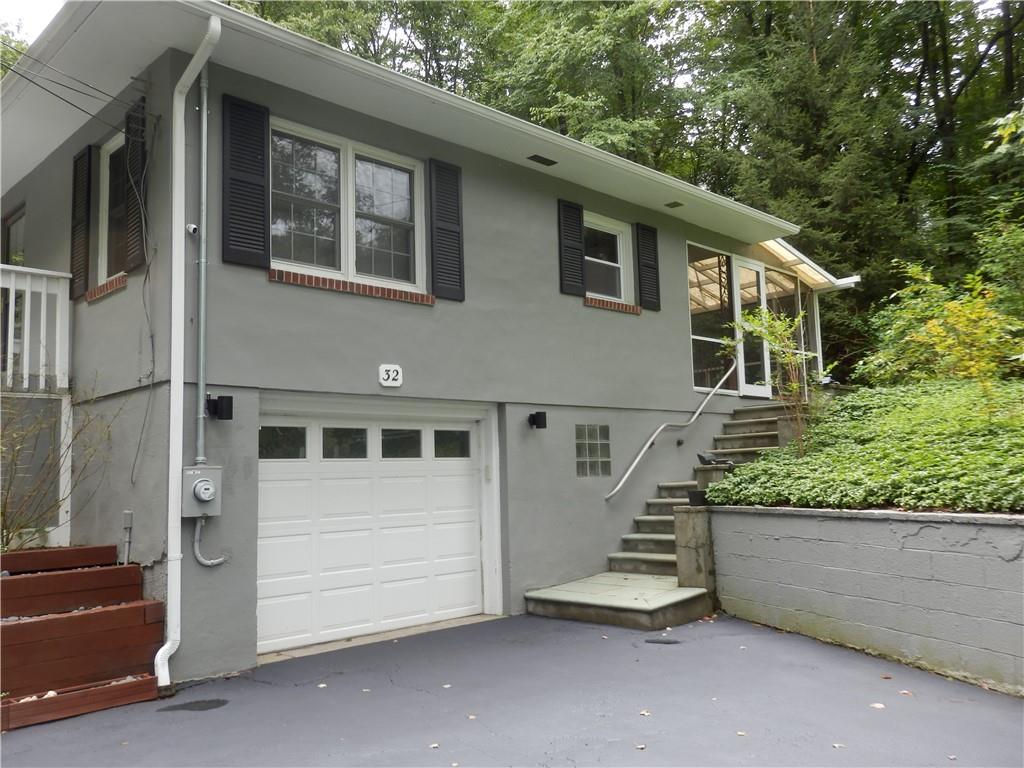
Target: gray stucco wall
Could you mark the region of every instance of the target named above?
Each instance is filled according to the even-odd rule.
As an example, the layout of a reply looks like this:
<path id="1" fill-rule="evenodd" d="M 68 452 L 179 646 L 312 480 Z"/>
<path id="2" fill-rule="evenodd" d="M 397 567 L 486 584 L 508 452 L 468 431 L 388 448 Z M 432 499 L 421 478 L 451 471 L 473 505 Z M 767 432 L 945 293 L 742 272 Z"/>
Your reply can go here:
<path id="1" fill-rule="evenodd" d="M 1024 519 L 1018 516 L 829 511 L 715 507 L 711 516 L 718 594 L 723 610 L 742 618 L 885 655 L 958 678 L 980 682 L 1008 692 L 1024 695 Z"/>

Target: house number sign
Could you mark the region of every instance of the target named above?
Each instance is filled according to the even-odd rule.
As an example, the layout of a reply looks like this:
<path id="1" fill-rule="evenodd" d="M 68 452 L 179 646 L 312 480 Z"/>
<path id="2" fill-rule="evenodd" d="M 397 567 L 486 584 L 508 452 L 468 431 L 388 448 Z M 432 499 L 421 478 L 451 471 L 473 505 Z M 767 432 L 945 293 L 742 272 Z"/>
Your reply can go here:
<path id="1" fill-rule="evenodd" d="M 384 387 L 401 387 L 403 383 L 403 373 L 401 365 L 391 364 L 382 364 L 379 366 L 378 377 L 379 384 Z"/>

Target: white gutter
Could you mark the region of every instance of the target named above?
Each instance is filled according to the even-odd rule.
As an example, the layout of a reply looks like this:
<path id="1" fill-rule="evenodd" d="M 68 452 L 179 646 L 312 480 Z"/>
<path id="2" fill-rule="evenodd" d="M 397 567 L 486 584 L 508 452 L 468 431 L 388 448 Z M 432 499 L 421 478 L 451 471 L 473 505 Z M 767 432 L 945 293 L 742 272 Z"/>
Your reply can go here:
<path id="1" fill-rule="evenodd" d="M 827 293 L 851 288 L 860 283 L 861 279 L 860 275 L 855 275 L 837 279 L 833 285 L 817 290 L 818 293 Z"/>
<path id="2" fill-rule="evenodd" d="M 184 416 L 183 404 L 184 392 L 185 240 L 185 103 L 188 92 L 219 41 L 221 33 L 220 17 L 210 15 L 206 33 L 174 89 L 172 112 L 171 313 L 170 342 L 170 406 L 168 452 L 167 565 L 167 585 L 165 625 L 165 643 L 157 652 L 154 663 L 158 686 L 163 687 L 170 685 L 169 660 L 181 643 L 181 497 L 183 462 Z"/>

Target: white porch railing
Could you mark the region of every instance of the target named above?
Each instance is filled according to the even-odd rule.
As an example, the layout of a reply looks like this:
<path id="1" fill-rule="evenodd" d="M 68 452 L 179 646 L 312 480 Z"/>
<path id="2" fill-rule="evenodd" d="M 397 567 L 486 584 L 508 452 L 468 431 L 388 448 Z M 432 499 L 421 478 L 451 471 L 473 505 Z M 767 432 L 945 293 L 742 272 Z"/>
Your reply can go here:
<path id="1" fill-rule="evenodd" d="M 0 268 L 0 295 L 2 299 L 3 327 L 2 383 L 7 390 L 64 391 L 68 389 L 70 314 L 70 274 L 3 264 Z"/>

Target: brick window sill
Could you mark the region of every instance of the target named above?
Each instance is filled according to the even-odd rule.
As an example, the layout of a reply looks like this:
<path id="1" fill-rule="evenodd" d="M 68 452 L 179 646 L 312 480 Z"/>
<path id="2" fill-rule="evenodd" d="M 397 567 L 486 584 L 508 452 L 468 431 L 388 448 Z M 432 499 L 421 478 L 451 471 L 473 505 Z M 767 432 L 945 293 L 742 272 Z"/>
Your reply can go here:
<path id="1" fill-rule="evenodd" d="M 91 303 L 123 289 L 127 288 L 127 273 L 121 272 L 88 290 L 85 295 L 86 302 Z"/>
<path id="2" fill-rule="evenodd" d="M 641 315 L 641 309 L 639 306 L 610 300 L 592 297 L 585 297 L 583 301 L 585 306 L 632 315 Z"/>
<path id="3" fill-rule="evenodd" d="M 435 297 L 432 295 L 366 284 L 340 279 L 272 268 L 268 270 L 268 281 L 320 289 L 341 293 L 346 293 L 408 303 L 431 306 L 435 305 Z"/>

